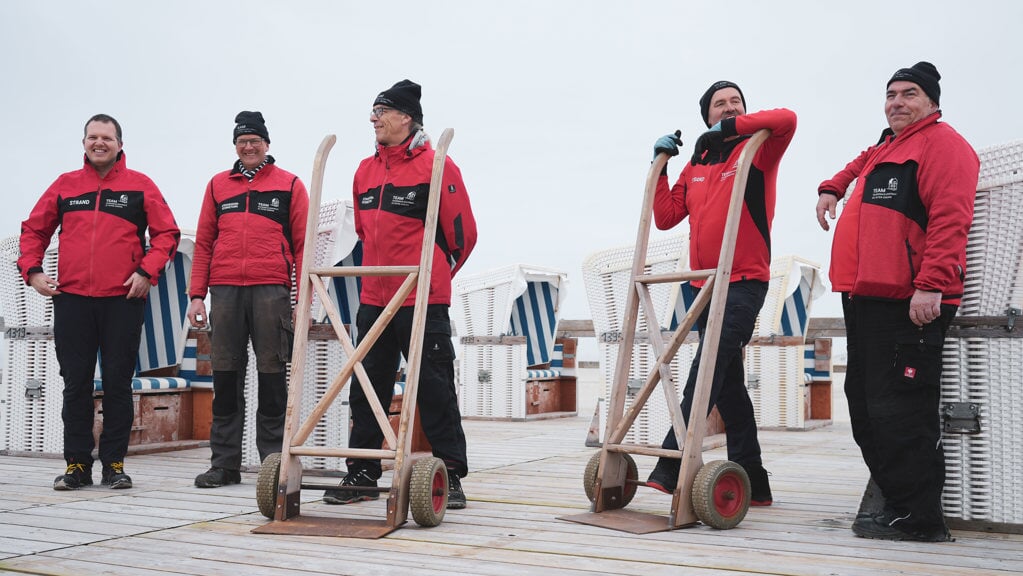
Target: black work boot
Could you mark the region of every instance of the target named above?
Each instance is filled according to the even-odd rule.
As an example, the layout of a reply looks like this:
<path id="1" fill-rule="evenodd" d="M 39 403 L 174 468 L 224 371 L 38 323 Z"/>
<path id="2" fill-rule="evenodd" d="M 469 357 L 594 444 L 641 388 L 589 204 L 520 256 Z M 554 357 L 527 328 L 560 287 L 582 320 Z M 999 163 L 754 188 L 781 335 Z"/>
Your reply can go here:
<path id="1" fill-rule="evenodd" d="M 217 467 L 212 467 L 207 471 L 198 475 L 195 479 L 195 486 L 201 488 L 214 488 L 232 484 L 240 484 L 240 471 L 236 470 L 229 470 Z"/>
<path id="2" fill-rule="evenodd" d="M 87 464 L 70 459 L 68 459 L 65 473 L 55 478 L 53 486 L 54 490 L 62 491 L 69 490 L 76 490 L 84 486 L 88 486 L 93 485 L 92 474 L 92 467 L 91 463 Z"/>
<path id="3" fill-rule="evenodd" d="M 911 522 L 912 514 L 900 515 L 889 507 L 881 512 L 872 515 L 867 519 L 862 520 L 858 518 L 852 529 L 855 535 L 862 538 L 899 541 L 942 542 L 954 541 L 948 529 L 943 520 L 933 525 L 919 525 Z"/>
<path id="4" fill-rule="evenodd" d="M 882 512 L 885 508 L 885 498 L 880 488 L 876 483 L 871 475 L 865 488 L 857 514 L 852 527 L 854 533 L 859 529 L 869 530 L 868 525 L 873 522 L 873 516 Z"/>
<path id="5" fill-rule="evenodd" d="M 461 485 L 459 476 L 453 469 L 448 469 L 448 496 L 447 509 L 462 509 L 466 508 L 467 503 L 465 495 Z"/>
<path id="6" fill-rule="evenodd" d="M 124 471 L 124 463 L 122 461 L 103 464 L 101 485 L 108 485 L 111 489 L 127 489 L 133 487 L 132 479 Z"/>

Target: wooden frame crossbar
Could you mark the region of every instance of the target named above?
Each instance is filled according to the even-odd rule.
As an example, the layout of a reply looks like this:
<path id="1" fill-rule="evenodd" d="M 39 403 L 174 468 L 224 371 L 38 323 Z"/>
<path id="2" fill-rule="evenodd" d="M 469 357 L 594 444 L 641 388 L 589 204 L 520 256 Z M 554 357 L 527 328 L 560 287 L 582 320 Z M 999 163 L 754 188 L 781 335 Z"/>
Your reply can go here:
<path id="1" fill-rule="evenodd" d="M 318 217 L 326 159 L 337 138 L 332 134 L 325 137 L 316 154 L 311 185 L 303 264 L 299 276 L 299 294 L 285 427 L 273 521 L 253 531 L 259 533 L 321 535 L 378 538 L 396 529 L 407 521 L 409 505 L 409 486 L 412 464 L 410 452 L 419 378 L 444 166 L 454 130 L 446 129 L 441 135 L 435 151 L 420 259 L 417 266 L 383 266 L 313 267 Z M 301 517 L 299 496 L 302 485 L 301 456 L 394 460 L 392 483 L 388 492 L 386 519 L 380 521 L 353 519 Z M 403 402 L 397 435 L 392 429 L 387 415 L 361 362 L 414 289 L 416 293 Z M 360 385 L 384 438 L 384 446 L 379 449 L 363 449 L 303 446 L 353 374 Z M 372 326 L 355 347 L 327 290 L 324 277 L 405 276 L 404 281 Z M 301 422 L 300 415 L 308 330 L 297 328 L 311 326 L 312 293 L 319 298 L 347 358 L 343 366 L 305 420 Z"/>
<path id="2" fill-rule="evenodd" d="M 568 520 L 638 533 L 661 531 L 692 525 L 699 522 L 693 504 L 693 486 L 697 473 L 703 465 L 702 448 L 708 406 L 742 207 L 750 167 L 755 153 L 770 134 L 770 130 L 760 130 L 753 135 L 740 154 L 731 195 L 718 265 L 715 269 L 661 274 L 645 274 L 646 260 L 654 195 L 658 180 L 668 161 L 667 154 L 658 154 L 648 172 L 636 241 L 622 331 L 608 409 L 606 432 L 594 487 L 595 502 L 591 513 L 564 517 Z M 626 494 L 638 480 L 627 478 L 629 463 L 621 454 L 637 454 L 681 459 L 681 468 L 668 517 L 622 510 L 629 498 Z M 688 428 L 685 423 L 669 365 L 700 315 L 710 305 Z M 659 382 L 663 382 L 662 387 L 680 451 L 622 442 Z M 666 343 L 661 333 L 649 287 L 656 284 L 681 282 L 685 280 L 704 280 L 705 284 L 676 330 Z M 625 406 L 632 355 L 636 340 L 640 306 L 648 323 L 647 341 L 656 357 L 655 364 L 626 412 Z"/>

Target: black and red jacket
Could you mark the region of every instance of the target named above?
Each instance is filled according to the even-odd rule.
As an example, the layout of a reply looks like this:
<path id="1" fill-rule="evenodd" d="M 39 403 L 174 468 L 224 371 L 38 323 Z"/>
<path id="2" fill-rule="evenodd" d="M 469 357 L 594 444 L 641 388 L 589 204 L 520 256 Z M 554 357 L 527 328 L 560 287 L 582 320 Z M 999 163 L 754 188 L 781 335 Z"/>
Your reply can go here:
<path id="1" fill-rule="evenodd" d="M 916 289 L 942 293 L 945 303 L 958 303 L 963 293 L 967 235 L 972 222 L 974 202 L 979 172 L 979 160 L 974 150 L 954 129 L 940 121 L 940 110 L 909 126 L 897 137 L 888 132 L 878 144 L 867 149 L 832 178 L 821 183 L 818 193 L 830 193 L 842 198 L 851 182 L 856 178 L 856 184 L 836 225 L 832 251 L 830 274 L 833 290 L 858 296 L 888 299 L 910 299 Z"/>
<path id="2" fill-rule="evenodd" d="M 418 266 L 420 259 L 432 170 L 435 153 L 427 140 L 423 145 L 408 148 L 405 144 L 391 147 L 378 146 L 375 154 L 361 162 L 354 177 L 353 188 L 355 225 L 358 236 L 363 242 L 363 266 Z M 464 263 L 475 246 L 477 231 L 467 192 L 459 169 L 449 156 L 445 161 L 428 303 L 449 305 L 451 298 L 451 280 Z M 404 281 L 404 276 L 367 276 L 362 278 L 361 303 L 384 307 Z M 414 289 L 401 305 L 414 306 L 416 293 Z"/>
<path id="3" fill-rule="evenodd" d="M 129 289 L 123 284 L 135 271 L 148 277 L 155 286 L 167 262 L 176 252 L 181 234 L 170 209 L 158 188 L 146 175 L 127 168 L 123 150 L 110 171 L 102 178 L 86 158 L 84 168 L 59 176 L 43 194 L 21 227 L 19 271 L 27 284 L 30 273 L 43 272 L 42 261 L 54 231 L 60 226 L 58 253 L 58 281 L 60 291 L 82 296 L 97 297 L 125 296 Z M 146 250 L 147 227 L 151 246 Z"/>
<path id="4" fill-rule="evenodd" d="M 196 236 L 189 294 L 192 298 L 205 298 L 209 286 L 221 285 L 234 286 L 279 285 L 290 287 L 293 269 L 297 272 L 301 269 L 309 201 L 307 190 L 301 180 L 293 174 L 276 166 L 268 155 L 269 162 L 257 172 L 252 182 L 238 170 L 238 161 L 232 170 L 219 173 L 212 178 L 205 191 Z"/>
<path id="5" fill-rule="evenodd" d="M 666 231 L 688 217 L 690 224 L 690 267 L 694 270 L 716 269 L 719 260 L 731 194 L 739 157 L 749 139 L 743 138 L 724 143 L 722 149 L 707 151 L 698 164 L 687 163 L 675 185 L 669 189 L 667 175 L 662 175 L 658 180 L 653 206 L 655 225 Z M 724 136 L 739 135 L 748 136 L 761 129 L 771 129 L 771 135 L 756 152 L 750 169 L 739 226 L 730 281 L 749 280 L 770 281 L 771 243 L 770 234 L 776 202 L 776 182 L 779 164 L 794 134 L 797 122 L 795 113 L 786 109 L 773 109 L 725 119 L 721 123 Z M 703 281 L 693 281 L 694 286 L 703 286 Z"/>

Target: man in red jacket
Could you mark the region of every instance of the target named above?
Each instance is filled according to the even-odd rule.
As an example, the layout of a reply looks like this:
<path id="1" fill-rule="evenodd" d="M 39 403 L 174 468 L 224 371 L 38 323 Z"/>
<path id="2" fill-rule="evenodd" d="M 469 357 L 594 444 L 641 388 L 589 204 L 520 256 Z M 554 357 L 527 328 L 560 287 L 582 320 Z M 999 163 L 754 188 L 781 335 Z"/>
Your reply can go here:
<path id="1" fill-rule="evenodd" d="M 377 142 L 375 154 L 361 162 L 353 181 L 356 232 L 363 243 L 363 266 L 417 266 L 420 258 L 434 153 L 422 124 L 421 86 L 405 79 L 376 96 L 370 116 Z M 468 474 L 465 437 L 458 408 L 454 377 L 454 353 L 449 316 L 452 278 L 463 265 L 476 243 L 476 224 L 458 166 L 448 157 L 445 162 L 428 302 L 417 406 L 424 432 L 435 455 L 446 462 L 449 481 L 448 509 L 461 509 L 467 504 L 459 480 Z M 396 372 L 402 355 L 408 357 L 416 292 L 412 291 L 363 361 L 381 405 L 388 406 L 393 394 Z M 324 501 L 330 504 L 344 504 L 377 498 L 379 494 L 345 487 L 375 487 L 382 472 L 379 460 L 347 459 L 348 472 L 338 488 L 326 491 Z M 369 276 L 363 278 L 356 324 L 360 340 L 367 333 L 405 278 Z M 354 381 L 349 394 L 353 425 L 349 443 L 351 448 L 380 448 L 383 437 L 360 385 Z"/>
<path id="2" fill-rule="evenodd" d="M 893 540 L 949 541 L 940 501 L 945 475 L 938 414 L 943 341 L 963 294 L 967 236 L 971 223 L 980 162 L 971 146 L 950 125 L 939 121 L 940 75 L 929 61 L 897 71 L 887 84 L 885 110 L 889 125 L 879 141 L 819 186 L 816 213 L 822 229 L 830 229 L 825 216 L 835 219 L 837 204 L 855 178 L 856 184 L 835 227 L 830 273 L 833 290 L 841 293 L 847 336 L 848 365 L 845 386 L 854 438 L 886 503 L 882 513 L 858 515 L 852 531 L 860 537 Z"/>
<path id="3" fill-rule="evenodd" d="M 89 119 L 84 130 L 85 165 L 82 169 L 61 175 L 46 191 L 22 225 L 18 266 L 24 280 L 42 295 L 53 299 L 55 351 L 64 383 L 62 416 L 66 472 L 54 480 L 54 490 L 72 490 L 92 484 L 94 404 L 94 376 L 98 352 L 101 358 L 104 421 L 99 443 L 99 456 L 102 463 L 102 484 L 117 489 L 132 488 L 132 479 L 123 471 L 134 414 L 131 383 L 141 338 L 145 298 L 178 246 L 180 233 L 173 215 L 156 185 L 146 175 L 127 168 L 122 146 L 122 130 L 116 119 L 101 113 Z M 57 279 L 50 278 L 41 267 L 44 255 L 56 227 L 60 227 Z M 144 240 L 147 229 L 151 240 L 148 250 Z"/>
<path id="4" fill-rule="evenodd" d="M 194 485 L 204 489 L 239 483 L 245 410 L 245 382 L 250 336 L 256 357 L 258 385 L 258 407 L 256 415 L 256 444 L 261 460 L 282 449 L 287 393 L 286 363 L 290 361 L 292 334 L 291 274 L 301 269 L 309 200 L 305 186 L 297 176 L 278 167 L 268 153 L 270 140 L 262 113 L 245 111 L 236 115 L 233 135 L 238 159 L 230 170 L 216 174 L 208 184 L 203 200 L 197 232 L 189 292 L 191 301 L 187 316 L 194 327 L 205 326 L 205 299 L 208 290 L 211 296 L 211 354 L 214 394 L 210 439 L 212 468 L 196 477 Z"/>
<path id="5" fill-rule="evenodd" d="M 743 362 L 743 348 L 752 336 L 757 316 L 765 300 L 769 285 L 771 252 L 770 231 L 774 213 L 778 167 L 796 129 L 796 115 L 786 108 L 747 113 L 744 95 L 735 83 L 720 81 L 711 85 L 700 100 L 701 113 L 709 130 L 698 139 L 691 162 L 684 167 L 676 184 L 669 189 L 666 171 L 658 181 L 653 207 L 655 222 L 659 229 L 669 229 L 688 217 L 690 230 L 690 265 L 693 270 L 717 268 L 738 159 L 752 134 L 761 129 L 771 129 L 771 135 L 755 154 L 745 192 L 708 408 L 716 405 L 725 423 L 729 459 L 743 466 L 751 482 L 751 506 L 770 506 L 773 500 L 767 473 L 763 466 L 753 406 L 746 389 Z M 668 493 L 674 492 L 681 464 L 678 459 L 660 458 L 648 479 L 647 485 Z M 697 321 L 701 342 L 689 373 L 681 405 L 684 418 L 689 421 L 709 306 Z M 668 135 L 655 142 L 655 153 L 678 154 L 679 137 Z M 679 449 L 674 430 L 670 428 L 661 446 L 670 449 Z M 698 291 L 703 282 L 692 282 Z"/>

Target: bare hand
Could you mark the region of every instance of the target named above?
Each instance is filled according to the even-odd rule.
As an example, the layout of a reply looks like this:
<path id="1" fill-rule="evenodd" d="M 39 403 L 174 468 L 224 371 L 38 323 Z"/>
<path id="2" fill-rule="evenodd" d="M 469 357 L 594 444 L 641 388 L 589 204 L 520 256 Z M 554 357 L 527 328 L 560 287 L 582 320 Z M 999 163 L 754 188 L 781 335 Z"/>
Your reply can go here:
<path id="1" fill-rule="evenodd" d="M 123 284 L 123 286 L 129 288 L 126 298 L 130 299 L 135 298 L 144 298 L 149 292 L 151 285 L 151 280 L 135 271 Z"/>
<path id="2" fill-rule="evenodd" d="M 61 294 L 58 288 L 58 283 L 42 272 L 38 272 L 30 275 L 28 279 L 31 286 L 40 294 L 47 297 L 50 297 Z"/>
<path id="3" fill-rule="evenodd" d="M 816 208 L 817 219 L 822 229 L 827 231 L 831 228 L 825 217 L 825 213 L 829 215 L 831 220 L 836 220 L 836 210 L 838 198 L 831 194 L 823 193 L 820 194 Z"/>
<path id="4" fill-rule="evenodd" d="M 193 298 L 190 302 L 186 315 L 190 323 L 193 328 L 204 328 L 207 324 L 204 300 L 199 298 Z"/>
<path id="5" fill-rule="evenodd" d="M 909 315 L 911 321 L 918 326 L 922 326 L 933 321 L 940 316 L 941 312 L 940 306 L 942 295 L 940 292 L 930 292 L 924 291 L 917 289 L 911 299 Z"/>

